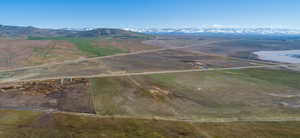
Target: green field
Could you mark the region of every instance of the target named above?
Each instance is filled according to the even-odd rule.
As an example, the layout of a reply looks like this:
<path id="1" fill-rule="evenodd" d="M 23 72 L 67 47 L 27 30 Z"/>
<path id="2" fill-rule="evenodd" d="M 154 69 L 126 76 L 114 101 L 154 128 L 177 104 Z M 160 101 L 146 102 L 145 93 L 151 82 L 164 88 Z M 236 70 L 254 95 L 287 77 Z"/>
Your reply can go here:
<path id="1" fill-rule="evenodd" d="M 300 77 L 300 73 L 280 70 L 262 69 L 245 69 L 241 70 L 213 71 L 200 72 L 162 74 L 128 77 L 119 77 L 91 79 L 91 89 L 94 94 L 97 113 L 101 115 L 119 115 L 145 117 L 151 117 L 156 116 L 168 118 L 195 120 L 208 120 L 212 121 L 216 119 L 225 120 L 279 120 L 283 118 L 298 117 L 300 113 L 296 107 L 299 105 L 297 95 L 299 95 Z"/>
<path id="2" fill-rule="evenodd" d="M 50 38 L 44 37 L 30 37 L 27 39 L 32 40 L 62 40 L 67 41 L 75 45 L 78 49 L 86 54 L 89 54 L 87 55 L 92 57 L 99 56 L 107 56 L 119 53 L 123 53 L 127 51 L 114 47 L 110 46 L 101 47 L 94 44 L 92 43 L 98 38 L 77 38 L 59 37 L 48 37 Z"/>
<path id="3" fill-rule="evenodd" d="M 261 80 L 263 84 L 267 85 L 266 83 L 277 85 L 285 86 L 297 89 L 300 89 L 300 83 L 299 79 L 300 77 L 300 73 L 292 72 L 294 71 L 280 70 L 276 70 L 258 69 L 248 69 L 244 70 L 233 70 L 230 72 L 239 74 L 241 78 L 252 78 L 257 80 Z M 255 81 L 254 79 L 253 81 Z"/>

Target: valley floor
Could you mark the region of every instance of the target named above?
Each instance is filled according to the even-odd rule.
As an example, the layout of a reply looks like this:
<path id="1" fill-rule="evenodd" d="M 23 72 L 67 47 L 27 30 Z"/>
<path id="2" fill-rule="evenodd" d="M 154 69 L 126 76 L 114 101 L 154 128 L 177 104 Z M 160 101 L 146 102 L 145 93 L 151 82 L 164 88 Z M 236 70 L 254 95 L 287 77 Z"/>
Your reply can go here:
<path id="1" fill-rule="evenodd" d="M 84 137 L 122 137 L 127 138 L 142 137 L 156 138 L 192 137 L 217 137 L 237 137 L 261 137 L 265 138 L 300 137 L 300 101 L 300 80 L 299 65 L 278 63 L 257 60 L 248 54 L 256 47 L 245 52 L 245 47 L 227 40 L 202 40 L 192 38 L 192 40 L 177 39 L 173 40 L 150 40 L 145 42 L 120 40 L 116 42 L 109 39 L 92 41 L 97 44 L 113 45 L 117 48 L 126 48 L 130 53 L 113 53 L 99 57 L 91 57 L 79 60 L 73 60 L 51 64 L 0 70 L 0 138 L 32 138 L 41 137 L 45 138 Z M 62 40 L 72 42 L 79 46 L 87 40 Z M 37 42 L 51 42 L 55 40 L 27 40 Z M 93 47 L 91 52 L 95 54 L 102 54 L 97 52 L 98 48 Z M 160 46 L 152 49 L 148 47 L 150 44 Z M 230 50 L 220 46 L 222 44 L 231 48 Z M 245 43 L 239 39 L 238 43 Z M 240 47 L 237 50 L 231 47 Z"/>

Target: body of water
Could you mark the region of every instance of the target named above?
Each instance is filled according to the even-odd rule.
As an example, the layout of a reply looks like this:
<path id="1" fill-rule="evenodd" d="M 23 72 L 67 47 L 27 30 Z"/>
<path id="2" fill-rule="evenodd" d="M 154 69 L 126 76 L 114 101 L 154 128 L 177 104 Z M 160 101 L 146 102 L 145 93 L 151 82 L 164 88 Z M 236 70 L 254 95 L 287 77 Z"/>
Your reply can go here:
<path id="1" fill-rule="evenodd" d="M 253 53 L 257 55 L 259 59 L 264 60 L 274 61 L 278 62 L 291 63 L 300 63 L 300 50 L 285 50 L 281 51 L 261 51 L 255 52 Z"/>

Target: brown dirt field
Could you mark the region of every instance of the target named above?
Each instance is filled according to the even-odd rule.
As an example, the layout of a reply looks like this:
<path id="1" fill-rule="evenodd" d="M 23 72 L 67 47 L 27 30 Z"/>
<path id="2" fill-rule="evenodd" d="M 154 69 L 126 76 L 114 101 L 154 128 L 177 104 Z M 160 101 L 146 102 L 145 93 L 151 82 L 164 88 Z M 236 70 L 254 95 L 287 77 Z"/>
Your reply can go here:
<path id="1" fill-rule="evenodd" d="M 0 85 L 0 109 L 6 109 L 29 110 L 55 110 L 62 111 L 75 112 L 94 113 L 93 106 L 93 100 L 91 96 L 88 92 L 88 84 L 87 80 L 81 79 L 75 79 L 73 80 L 65 80 L 62 85 L 60 80 L 53 80 L 45 81 L 31 82 L 3 84 Z"/>
<path id="2" fill-rule="evenodd" d="M 0 40 L 0 68 L 3 69 L 11 67 L 16 67 L 21 65 L 25 63 L 24 62 L 34 54 L 33 52 L 33 48 L 40 47 L 48 47 L 46 46 L 50 45 L 51 41 L 40 41 L 20 40 Z"/>

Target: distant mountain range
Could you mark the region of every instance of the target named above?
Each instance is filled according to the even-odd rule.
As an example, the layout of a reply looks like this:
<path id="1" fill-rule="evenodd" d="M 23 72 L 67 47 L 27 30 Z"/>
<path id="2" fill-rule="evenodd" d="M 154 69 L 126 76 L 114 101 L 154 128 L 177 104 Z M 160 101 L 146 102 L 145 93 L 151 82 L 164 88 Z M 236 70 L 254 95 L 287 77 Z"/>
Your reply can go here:
<path id="1" fill-rule="evenodd" d="M 159 29 L 153 28 L 147 29 L 139 28 L 141 29 L 133 28 L 125 28 L 124 30 L 143 33 L 158 34 L 201 34 L 205 33 L 220 34 L 231 34 L 250 35 L 300 35 L 300 29 L 290 29 L 270 28 L 252 28 L 232 27 L 216 27 L 212 26 L 212 27 L 191 28 L 165 28 Z"/>
<path id="2" fill-rule="evenodd" d="M 205 27 L 195 28 L 164 28 L 160 29 L 152 28 L 148 29 L 142 28 L 139 29 L 135 28 L 113 29 L 107 28 L 85 28 L 75 29 L 71 28 L 55 29 L 45 29 L 33 27 L 14 26 L 0 25 L 0 37 L 21 37 L 25 38 L 30 37 L 97 37 L 102 36 L 125 37 L 137 37 L 141 38 L 152 37 L 146 34 L 220 34 L 249 35 L 259 35 L 294 36 L 300 36 L 300 29 L 291 29 L 269 28 L 253 28 L 231 27 L 209 26 Z"/>
<path id="3" fill-rule="evenodd" d="M 20 38 L 37 37 L 98 37 L 103 36 L 120 37 L 124 38 L 128 37 L 135 38 L 143 38 L 148 37 L 150 36 L 142 33 L 134 32 L 126 30 L 118 29 L 103 28 L 99 28 L 91 29 L 93 28 L 87 29 L 87 28 L 82 30 L 70 29 L 45 29 L 33 27 L 29 26 L 29 27 L 16 26 L 12 26 L 0 25 L 0 37 L 16 37 Z"/>

